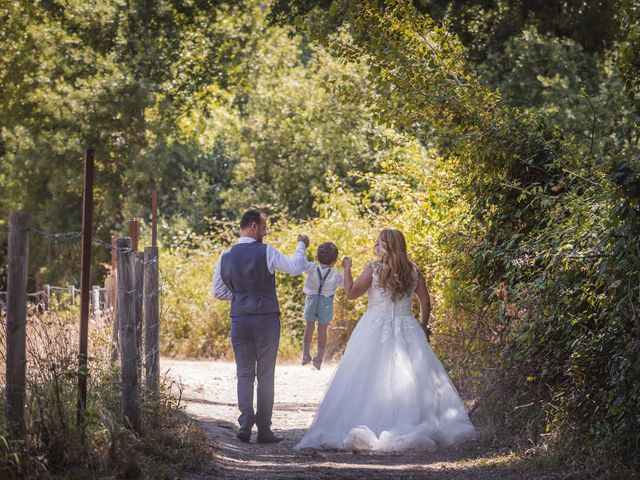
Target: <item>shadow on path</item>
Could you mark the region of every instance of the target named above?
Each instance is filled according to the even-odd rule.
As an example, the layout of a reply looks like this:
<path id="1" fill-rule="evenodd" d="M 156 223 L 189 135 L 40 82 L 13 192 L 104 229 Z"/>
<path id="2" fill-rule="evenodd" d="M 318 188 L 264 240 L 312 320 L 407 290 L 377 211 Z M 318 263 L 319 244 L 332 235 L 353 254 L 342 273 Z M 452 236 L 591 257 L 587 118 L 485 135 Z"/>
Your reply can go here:
<path id="1" fill-rule="evenodd" d="M 172 371 L 171 377 L 179 379 L 183 386 L 181 398 L 188 412 L 204 430 L 212 448 L 212 458 L 204 471 L 189 478 L 196 480 L 215 478 L 234 480 L 278 480 L 283 479 L 300 480 L 325 479 L 408 480 L 412 479 L 471 480 L 507 479 L 512 480 L 541 480 L 560 479 L 564 476 L 558 473 L 532 471 L 529 464 L 521 459 L 479 444 L 471 444 L 434 452 L 368 453 L 358 453 L 347 451 L 296 452 L 293 448 L 312 421 L 313 415 L 336 368 L 336 364 L 326 364 L 321 371 L 293 364 L 279 364 L 276 379 L 276 400 L 273 419 L 274 431 L 286 439 L 281 443 L 274 445 L 255 444 L 255 431 L 250 444 L 239 442 L 236 437 L 238 417 L 235 364 L 229 362 L 207 361 L 185 361 L 163 358 L 162 365 Z"/>
<path id="2" fill-rule="evenodd" d="M 278 445 L 263 445 L 255 443 L 255 431 L 250 444 L 240 442 L 235 438 L 236 428 L 230 422 L 201 419 L 199 423 L 207 433 L 216 450 L 215 466 L 208 473 L 193 478 L 258 479 L 372 479 L 399 479 L 403 480 L 418 479 L 460 480 L 518 479 L 546 480 L 563 478 L 559 475 L 529 472 L 520 460 L 471 444 L 437 452 L 363 453 L 342 451 L 298 452 L 292 449 L 303 435 L 305 429 L 276 430 L 276 434 L 284 436 L 285 440 Z"/>
<path id="3" fill-rule="evenodd" d="M 279 402 L 275 405 L 279 411 L 306 411 L 315 412 L 317 405 L 310 403 L 303 403 L 293 402 L 289 403 L 285 402 Z M 192 403 L 208 405 L 227 406 L 236 408 L 238 403 L 230 402 L 221 402 L 198 397 L 194 397 L 186 395 L 181 396 L 181 401 L 188 403 Z"/>

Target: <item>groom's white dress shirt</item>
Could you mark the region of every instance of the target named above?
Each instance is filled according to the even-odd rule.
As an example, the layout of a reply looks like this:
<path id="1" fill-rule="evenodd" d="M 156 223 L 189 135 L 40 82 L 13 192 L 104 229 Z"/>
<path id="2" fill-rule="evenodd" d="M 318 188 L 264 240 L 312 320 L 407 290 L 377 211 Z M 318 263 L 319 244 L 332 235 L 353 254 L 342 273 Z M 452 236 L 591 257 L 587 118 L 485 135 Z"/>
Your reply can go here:
<path id="1" fill-rule="evenodd" d="M 305 251 L 307 247 L 303 242 L 299 241 L 295 251 L 291 257 L 284 255 L 271 245 L 267 245 L 266 253 L 267 267 L 269 272 L 273 274 L 276 270 L 291 274 L 297 275 L 301 274 L 307 263 L 307 259 Z M 220 269 L 221 257 L 229 250 L 226 250 L 217 261 L 213 278 L 213 282 L 212 291 L 216 299 L 223 300 L 231 300 L 232 296 L 231 292 L 224 283 L 220 275 Z M 251 243 L 257 241 L 250 237 L 240 237 L 237 243 Z"/>

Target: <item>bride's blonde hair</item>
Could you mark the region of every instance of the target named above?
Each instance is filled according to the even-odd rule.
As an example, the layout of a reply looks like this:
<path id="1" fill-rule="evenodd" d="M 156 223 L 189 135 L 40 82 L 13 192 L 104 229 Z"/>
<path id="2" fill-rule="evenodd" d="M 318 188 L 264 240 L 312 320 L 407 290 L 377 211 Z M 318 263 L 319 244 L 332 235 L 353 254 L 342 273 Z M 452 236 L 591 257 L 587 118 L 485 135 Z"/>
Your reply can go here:
<path id="1" fill-rule="evenodd" d="M 378 286 L 390 295 L 394 301 L 406 295 L 410 294 L 416 284 L 418 275 L 418 267 L 409 257 L 407 253 L 407 247 L 405 238 L 401 231 L 391 229 L 386 229 L 381 231 L 378 238 L 379 246 L 381 253 L 381 263 L 378 278 Z"/>

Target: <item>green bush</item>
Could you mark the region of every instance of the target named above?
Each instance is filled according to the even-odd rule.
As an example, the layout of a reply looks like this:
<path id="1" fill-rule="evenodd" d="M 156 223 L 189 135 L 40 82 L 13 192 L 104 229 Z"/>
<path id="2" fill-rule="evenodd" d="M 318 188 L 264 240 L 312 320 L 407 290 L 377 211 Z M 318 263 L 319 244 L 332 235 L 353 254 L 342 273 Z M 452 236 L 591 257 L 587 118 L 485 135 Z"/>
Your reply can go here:
<path id="1" fill-rule="evenodd" d="M 636 48 L 638 12 L 628 1 L 619 3 L 620 43 L 588 59 L 572 41 L 546 41 L 530 28 L 513 37 L 499 57 L 518 71 L 496 80 L 527 109 L 508 104 L 491 86 L 483 85 L 468 61 L 468 52 L 446 22 L 440 24 L 417 12 L 413 2 L 357 2 L 337 1 L 326 15 L 311 14 L 302 24 L 339 57 L 368 64 L 371 90 L 362 90 L 341 78 L 333 79 L 334 90 L 347 100 L 372 106 L 377 118 L 438 152 L 439 169 L 421 175 L 422 194 L 402 171 L 397 175 L 415 194 L 403 208 L 435 239 L 431 249 L 424 245 L 424 257 L 436 260 L 435 278 L 443 280 L 435 290 L 442 300 L 438 309 L 442 336 L 465 341 L 447 341 L 449 353 L 465 374 L 456 377 L 480 378 L 476 411 L 500 429 L 497 438 L 514 436 L 544 447 L 552 445 L 560 452 L 582 453 L 587 461 L 593 456 L 617 467 L 624 464 L 637 471 L 640 423 L 637 411 L 640 376 L 640 319 L 636 305 L 640 270 L 639 229 L 639 165 Z M 541 73 L 532 80 L 529 59 L 554 57 L 550 78 Z M 429 218 L 454 205 L 447 221 L 425 225 L 419 218 Z M 585 73 L 596 85 L 587 85 L 589 94 L 574 91 Z M 521 100 L 524 91 L 537 94 L 535 103 Z M 345 40 L 337 26 L 348 26 L 351 36 Z M 587 64 L 597 75 L 586 73 Z"/>
<path id="2" fill-rule="evenodd" d="M 215 264 L 221 252 L 236 240 L 237 226 L 226 225 L 224 230 L 215 237 L 185 234 L 176 240 L 177 246 L 163 254 L 160 264 L 163 286 L 161 347 L 164 354 L 174 355 L 231 358 L 229 302 L 215 300 L 211 292 L 212 280 Z M 295 248 L 297 233 L 310 235 L 311 243 L 307 253 L 309 260 L 313 259 L 317 246 L 326 240 L 337 243 L 341 256 L 354 256 L 356 272 L 373 259 L 374 229 L 358 210 L 353 195 L 338 191 L 331 194 L 331 202 L 317 204 L 321 217 L 308 221 L 290 222 L 283 218 L 273 218 L 265 241 L 289 256 Z M 303 318 L 304 296 L 302 289 L 304 277 L 277 273 L 277 281 L 282 327 L 279 355 L 281 359 L 291 359 L 299 354 L 304 326 Z M 364 308 L 363 300 L 347 302 L 340 289 L 336 296 L 335 313 L 327 354 L 341 353 L 352 329 Z"/>

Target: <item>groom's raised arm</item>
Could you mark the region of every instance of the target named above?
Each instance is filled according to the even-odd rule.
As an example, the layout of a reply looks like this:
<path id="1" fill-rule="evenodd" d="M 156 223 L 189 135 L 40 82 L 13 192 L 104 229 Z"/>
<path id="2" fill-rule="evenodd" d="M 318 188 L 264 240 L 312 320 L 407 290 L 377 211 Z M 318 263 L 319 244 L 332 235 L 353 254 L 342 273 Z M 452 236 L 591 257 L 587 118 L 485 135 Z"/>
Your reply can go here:
<path id="1" fill-rule="evenodd" d="M 301 274 L 307 262 L 307 259 L 305 251 L 309 242 L 309 238 L 303 235 L 299 235 L 296 249 L 291 257 L 286 256 L 270 245 L 267 246 L 267 265 L 270 272 L 273 273 L 277 270 L 286 273 L 297 275 Z"/>

